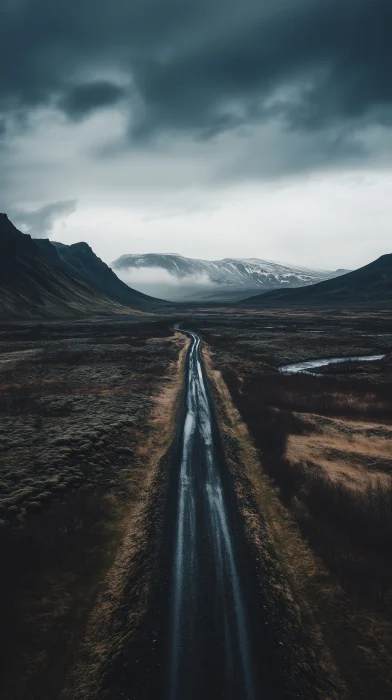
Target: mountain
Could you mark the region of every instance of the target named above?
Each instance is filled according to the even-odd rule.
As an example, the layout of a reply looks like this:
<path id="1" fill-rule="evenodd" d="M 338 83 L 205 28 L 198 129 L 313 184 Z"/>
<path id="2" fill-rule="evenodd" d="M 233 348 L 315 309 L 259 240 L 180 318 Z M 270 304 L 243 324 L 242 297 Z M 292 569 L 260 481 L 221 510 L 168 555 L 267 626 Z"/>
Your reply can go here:
<path id="1" fill-rule="evenodd" d="M 23 234 L 13 225 L 5 214 L 0 214 L 0 318 L 68 317 L 95 314 L 129 313 L 131 309 L 146 309 L 162 303 L 131 289 L 117 278 L 111 269 L 102 262 L 85 243 L 63 248 L 74 248 L 70 254 L 65 250 L 60 257 L 57 247 L 48 240 L 42 239 L 33 239 L 27 234 Z M 82 254 L 78 246 L 82 246 Z"/>
<path id="2" fill-rule="evenodd" d="M 156 300 L 130 287 L 120 280 L 110 267 L 103 262 L 93 251 L 87 243 L 82 242 L 74 244 L 68 246 L 61 243 L 53 242 L 52 245 L 56 250 L 59 258 L 80 278 L 100 292 L 107 294 L 110 298 L 126 305 L 141 307 L 151 304 L 151 302 L 158 303 L 161 301 Z"/>
<path id="3" fill-rule="evenodd" d="M 392 301 L 392 254 L 386 254 L 369 264 L 354 271 L 334 279 L 327 280 L 301 289 L 279 290 L 251 297 L 242 301 L 241 303 L 256 306 L 316 305 L 335 305 L 342 306 L 346 305 L 365 304 L 390 305 Z"/>
<path id="4" fill-rule="evenodd" d="M 256 259 L 241 259 L 231 258 L 215 261 L 194 259 L 174 254 L 145 254 L 143 255 L 123 255 L 112 263 L 113 268 L 123 280 L 142 291 L 155 294 L 164 298 L 177 301 L 181 299 L 191 301 L 224 301 L 237 300 L 259 292 L 284 287 L 302 287 L 343 273 L 346 271 L 327 272 Z"/>

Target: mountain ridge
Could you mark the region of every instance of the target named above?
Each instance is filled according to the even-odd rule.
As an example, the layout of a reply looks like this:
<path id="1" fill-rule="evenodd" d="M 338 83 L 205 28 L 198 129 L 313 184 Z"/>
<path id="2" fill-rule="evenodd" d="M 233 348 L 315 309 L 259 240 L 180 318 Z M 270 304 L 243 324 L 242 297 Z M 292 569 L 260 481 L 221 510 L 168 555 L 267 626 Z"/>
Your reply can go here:
<path id="1" fill-rule="evenodd" d="M 83 279 L 99 291 L 104 291 L 112 298 L 121 303 L 128 304 L 136 304 L 141 306 L 151 303 L 152 299 L 151 297 L 131 288 L 119 279 L 110 267 L 100 259 L 86 242 L 78 242 L 70 245 L 54 242 L 50 244 L 55 248 L 60 259 L 75 271 Z M 153 300 L 157 303 L 161 300 Z"/>
<path id="2" fill-rule="evenodd" d="M 381 256 L 375 260 L 356 270 L 332 279 L 322 281 L 313 285 L 296 289 L 276 290 L 244 299 L 239 303 L 257 306 L 279 305 L 283 306 L 295 304 L 304 305 L 328 304 L 332 305 L 378 303 L 392 303 L 392 252 Z"/>
<path id="3" fill-rule="evenodd" d="M 211 261 L 188 257 L 173 253 L 149 253 L 145 254 L 125 254 L 116 259 L 112 264 L 113 269 L 118 273 L 120 277 L 140 290 L 152 292 L 154 288 L 154 274 L 157 279 L 163 272 L 167 278 L 161 280 L 161 296 L 172 294 L 171 299 L 186 298 L 190 300 L 217 300 L 220 296 L 222 301 L 230 299 L 240 298 L 263 290 L 268 291 L 282 286 L 295 287 L 307 285 L 343 273 L 329 271 L 313 270 L 309 268 L 255 258 L 226 258 Z M 143 270 L 150 270 L 150 280 L 143 279 Z"/>
<path id="4" fill-rule="evenodd" d="M 5 213 L 0 213 L 0 243 L 2 254 L 0 258 L 0 318 L 31 318 L 54 317 L 63 318 L 87 315 L 139 312 L 163 303 L 159 300 L 151 299 L 132 289 L 116 278 L 115 273 L 90 250 L 90 265 L 101 270 L 102 280 L 78 273 L 77 269 L 61 258 L 56 247 L 47 239 L 34 239 L 29 235 L 18 230 Z M 108 278 L 117 289 L 108 290 Z M 122 293 L 126 302 L 119 299 Z"/>

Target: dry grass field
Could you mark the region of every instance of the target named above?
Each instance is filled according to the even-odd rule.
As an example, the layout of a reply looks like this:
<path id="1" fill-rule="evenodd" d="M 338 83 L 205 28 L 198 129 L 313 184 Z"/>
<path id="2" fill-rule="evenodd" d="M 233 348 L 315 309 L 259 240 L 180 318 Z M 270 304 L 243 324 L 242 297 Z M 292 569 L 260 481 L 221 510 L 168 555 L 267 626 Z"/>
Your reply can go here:
<path id="1" fill-rule="evenodd" d="M 298 600 L 304 611 L 310 606 L 352 698 L 387 698 L 391 695 L 390 655 L 392 651 L 392 406 L 392 336 L 390 319 L 381 315 L 331 317 L 293 314 L 277 319 L 261 315 L 227 318 L 198 318 L 193 323 L 205 339 L 215 369 L 219 371 L 258 451 L 261 470 L 268 475 L 272 487 L 281 504 L 304 545 L 286 527 L 281 549 L 288 568 L 301 583 Z M 386 353 L 386 359 L 372 363 L 346 363 L 318 371 L 322 376 L 280 374 L 278 366 L 311 358 L 369 355 Z"/>

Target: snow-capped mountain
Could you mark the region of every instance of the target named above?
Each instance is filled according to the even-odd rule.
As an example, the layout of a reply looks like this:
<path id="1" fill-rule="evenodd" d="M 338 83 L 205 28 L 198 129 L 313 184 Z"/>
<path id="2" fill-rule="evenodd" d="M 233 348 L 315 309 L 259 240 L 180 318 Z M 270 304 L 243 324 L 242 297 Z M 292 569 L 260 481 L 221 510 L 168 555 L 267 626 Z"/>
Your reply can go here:
<path id="1" fill-rule="evenodd" d="M 175 254 L 155 254 L 131 255 L 122 256 L 112 263 L 113 268 L 121 279 L 140 291 L 171 300 L 234 300 L 265 291 L 281 288 L 293 288 L 309 285 L 344 274 L 345 270 L 330 272 L 311 269 L 259 259 L 244 259 L 228 258 L 216 261 L 194 259 Z"/>

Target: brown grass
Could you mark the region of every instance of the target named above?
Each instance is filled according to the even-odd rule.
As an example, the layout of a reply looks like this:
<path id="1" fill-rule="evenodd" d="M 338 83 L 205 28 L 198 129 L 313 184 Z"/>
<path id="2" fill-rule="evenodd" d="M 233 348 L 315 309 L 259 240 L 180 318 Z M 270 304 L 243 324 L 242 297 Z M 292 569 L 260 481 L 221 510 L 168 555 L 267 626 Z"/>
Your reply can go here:
<path id="1" fill-rule="evenodd" d="M 289 463 L 293 465 L 310 463 L 315 464 L 332 480 L 345 482 L 347 486 L 363 488 L 373 485 L 378 481 L 388 484 L 390 479 L 386 469 L 392 474 L 392 459 L 391 452 L 392 430 L 385 425 L 374 423 L 365 423 L 362 429 L 361 421 L 353 424 L 349 421 L 329 419 L 328 423 L 321 424 L 317 416 L 299 414 L 303 419 L 314 426 L 316 432 L 306 435 L 289 435 L 285 455 Z M 366 435 L 369 430 L 373 435 Z"/>
<path id="2" fill-rule="evenodd" d="M 309 597 L 327 577 L 327 572 L 307 547 L 293 521 L 279 501 L 277 494 L 260 465 L 260 460 L 247 427 L 233 403 L 229 391 L 220 371 L 215 369 L 213 356 L 208 347 L 203 347 L 203 357 L 214 391 L 220 427 L 226 447 L 226 457 L 233 476 L 239 505 L 245 524 L 247 537 L 254 552 L 255 559 L 260 567 L 260 577 L 263 587 L 271 586 L 270 595 L 275 607 L 283 614 L 285 620 L 280 620 L 292 648 L 286 659 L 286 674 L 290 673 L 288 662 L 289 654 L 293 656 L 293 663 L 314 673 L 309 690 L 313 697 L 325 700 L 347 697 L 347 692 L 324 636 L 324 631 Z"/>
<path id="3" fill-rule="evenodd" d="M 353 401 L 345 395 L 347 383 L 341 381 L 339 393 L 334 385 L 334 399 L 322 397 L 322 384 L 315 378 L 294 378 L 260 375 L 243 377 L 222 367 L 226 386 L 222 388 L 222 378 L 216 379 L 227 406 L 233 398 L 238 411 L 237 422 L 241 427 L 241 418 L 245 420 L 255 444 L 260 450 L 261 460 L 249 449 L 243 461 L 248 475 L 252 474 L 252 489 L 270 528 L 293 595 L 305 619 L 316 619 L 316 637 L 331 650 L 353 698 L 389 698 L 392 688 L 388 660 L 392 649 L 392 567 L 390 556 L 392 541 L 392 483 L 390 473 L 390 425 L 373 419 L 380 415 L 376 395 L 387 397 L 388 391 L 384 386 L 372 396 L 365 385 L 351 385 Z M 276 502 L 276 493 L 281 497 L 285 510 Z M 385 404 L 381 413 L 383 418 L 390 409 Z M 366 400 L 361 401 L 361 393 L 366 392 Z M 326 392 L 332 384 L 327 379 Z M 272 482 L 265 482 L 265 472 Z"/>
<path id="4" fill-rule="evenodd" d="M 134 504 L 132 510 L 124 515 L 124 535 L 115 560 L 102 584 L 103 592 L 98 598 L 92 611 L 78 661 L 70 673 L 67 684 L 60 697 L 66 700 L 74 700 L 99 697 L 103 667 L 117 656 L 125 643 L 129 644 L 136 634 L 146 609 L 152 574 L 149 559 L 149 551 L 151 547 L 151 520 L 154 516 L 154 505 L 163 485 L 162 471 L 165 455 L 174 435 L 179 396 L 182 387 L 186 353 L 189 343 L 188 339 L 178 333 L 175 340 L 178 351 L 178 361 L 171 367 L 170 375 L 173 381 L 158 394 L 150 418 L 147 439 L 138 444 L 139 467 L 137 474 L 133 472 L 132 488 Z M 118 616 L 118 608 L 122 607 L 121 619 Z"/>

